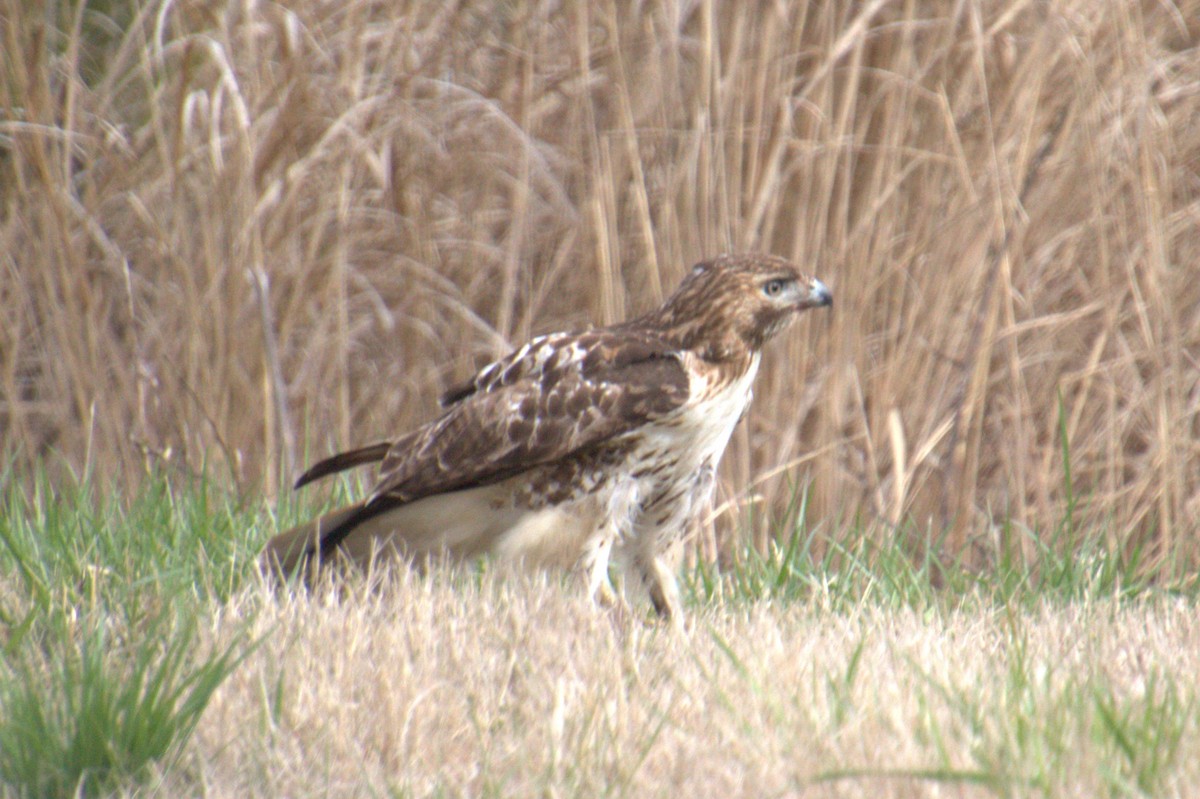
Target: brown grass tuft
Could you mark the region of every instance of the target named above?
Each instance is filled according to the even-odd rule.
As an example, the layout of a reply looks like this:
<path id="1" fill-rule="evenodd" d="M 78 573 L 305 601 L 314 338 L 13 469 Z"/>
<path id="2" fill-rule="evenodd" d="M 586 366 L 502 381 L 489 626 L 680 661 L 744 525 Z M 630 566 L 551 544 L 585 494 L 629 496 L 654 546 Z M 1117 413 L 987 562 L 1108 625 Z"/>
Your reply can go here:
<path id="1" fill-rule="evenodd" d="M 764 249 L 807 263 L 834 288 L 837 306 L 770 353 L 755 409 L 727 458 L 725 498 L 782 503 L 783 479 L 754 480 L 764 469 L 792 464 L 812 486 L 811 519 L 871 518 L 951 528 L 950 549 L 965 553 L 997 516 L 1040 528 L 1061 520 L 1066 497 L 1058 425 L 1061 397 L 1080 523 L 1097 523 L 1119 543 L 1153 542 L 1162 553 L 1193 549 L 1200 506 L 1200 46 L 1200 2 L 906 3 L 452 3 L 153 4 L 109 26 L 95 4 L 39 5 L 5 0 L 0 58 L 0 436 L 22 470 L 51 454 L 124 485 L 160 461 L 272 491 L 309 456 L 391 434 L 430 417 L 438 391 L 529 333 L 616 319 L 656 303 L 694 260 L 723 250 Z"/>
<path id="2" fill-rule="evenodd" d="M 820 594 L 805 608 L 758 603 L 741 611 L 725 606 L 696 614 L 686 636 L 662 626 L 616 623 L 570 591 L 535 575 L 465 584 L 440 573 L 428 580 L 400 574 L 380 591 L 281 599 L 250 590 L 233 599 L 213 625 L 219 638 L 250 625 L 266 641 L 218 692 L 202 721 L 185 763 L 162 793 L 220 796 L 801 796 L 882 797 L 1034 795 L 1095 796 L 1139 789 L 1147 795 L 1191 796 L 1200 773 L 1194 683 L 1200 632 L 1193 606 L 1186 603 L 1079 603 L 1040 610 L 901 611 L 868 603 L 841 613 L 822 611 Z"/>

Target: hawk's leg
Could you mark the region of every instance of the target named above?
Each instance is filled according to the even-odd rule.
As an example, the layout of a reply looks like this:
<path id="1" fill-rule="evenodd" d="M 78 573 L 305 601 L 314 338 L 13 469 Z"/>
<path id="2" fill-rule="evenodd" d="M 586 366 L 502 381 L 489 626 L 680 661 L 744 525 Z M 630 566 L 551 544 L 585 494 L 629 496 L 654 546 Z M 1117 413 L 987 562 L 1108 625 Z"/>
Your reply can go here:
<path id="1" fill-rule="evenodd" d="M 616 607 L 619 601 L 608 576 L 609 561 L 613 545 L 612 536 L 598 536 L 588 541 L 577 567 L 587 580 L 587 592 L 590 599 L 603 607 Z"/>
<path id="2" fill-rule="evenodd" d="M 663 558 L 649 553 L 639 553 L 637 567 L 655 610 L 660 617 L 670 621 L 677 627 L 682 623 L 680 591 L 673 572 Z"/>

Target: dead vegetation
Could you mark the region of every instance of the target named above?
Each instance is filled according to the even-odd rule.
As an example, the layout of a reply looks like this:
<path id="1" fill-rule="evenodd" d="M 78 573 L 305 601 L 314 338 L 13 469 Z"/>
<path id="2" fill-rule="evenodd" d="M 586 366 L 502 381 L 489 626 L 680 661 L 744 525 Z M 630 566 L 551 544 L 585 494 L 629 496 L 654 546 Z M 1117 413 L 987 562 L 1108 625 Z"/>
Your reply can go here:
<path id="1" fill-rule="evenodd" d="M 19 469 L 49 461 L 123 486 L 165 463 L 271 492 L 309 456 L 383 437 L 429 418 L 440 390 L 530 333 L 617 319 L 657 303 L 690 264 L 712 252 L 769 250 L 807 264 L 835 290 L 834 315 L 809 322 L 770 353 L 754 411 L 727 456 L 723 499 L 777 506 L 787 499 L 786 470 L 811 483 L 810 520 L 876 519 L 887 536 L 899 521 L 951 532 L 943 546 L 960 555 L 1003 518 L 1041 530 L 1060 524 L 1073 497 L 1075 525 L 1160 554 L 1193 551 L 1200 504 L 1200 3 L 989 2 L 627 3 L 456 2 L 34 4 L 6 0 L 0 37 L 0 438 Z M 1071 498 L 1067 494 L 1060 424 L 1069 442 Z"/>
<path id="2" fill-rule="evenodd" d="M 1190 602 L 1082 603 L 1030 611 L 1004 608 L 945 611 L 883 608 L 871 602 L 834 614 L 823 608 L 819 591 L 805 608 L 758 603 L 737 610 L 719 605 L 697 613 L 686 636 L 666 628 L 616 623 L 570 592 L 537 576 L 468 582 L 442 574 L 422 581 L 403 573 L 382 588 L 281 600 L 243 591 L 213 623 L 220 638 L 245 628 L 267 640 L 219 690 L 203 719 L 190 755 L 156 792 L 213 796 L 690 796 L 701 797 L 824 796 L 828 797 L 1194 795 L 1198 769 L 1194 679 L 1200 631 Z"/>

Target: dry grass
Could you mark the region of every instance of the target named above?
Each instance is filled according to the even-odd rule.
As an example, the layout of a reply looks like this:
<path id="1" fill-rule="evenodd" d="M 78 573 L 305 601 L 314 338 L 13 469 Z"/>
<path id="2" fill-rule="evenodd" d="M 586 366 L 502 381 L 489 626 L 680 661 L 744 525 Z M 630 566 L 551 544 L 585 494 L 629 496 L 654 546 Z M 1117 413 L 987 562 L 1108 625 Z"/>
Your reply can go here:
<path id="1" fill-rule="evenodd" d="M 789 555 L 784 563 L 746 558 L 717 582 L 684 582 L 689 604 L 686 633 L 651 623 L 648 602 L 612 614 L 591 606 L 576 581 L 563 575 L 511 573 L 483 566 L 352 574 L 299 593 L 264 583 L 253 564 L 264 534 L 310 510 L 286 506 L 278 520 L 204 484 L 180 488 L 160 475 L 142 486 L 134 500 L 94 501 L 90 485 L 55 493 L 43 476 L 34 498 L 9 485 L 0 499 L 0 797 L 123 795 L 234 797 L 437 796 L 1008 796 L 1200 796 L 1200 627 L 1195 588 L 1168 591 L 1123 577 L 1117 553 L 999 569 L 985 579 L 953 563 L 937 588 L 930 572 L 917 572 L 898 541 L 883 550 L 852 544 L 839 565 Z"/>
<path id="2" fill-rule="evenodd" d="M 4 0 L 0 40 L 0 438 L 22 468 L 47 457 L 127 486 L 157 462 L 227 474 L 231 482 L 270 491 L 308 455 L 385 436 L 429 418 L 440 389 L 532 332 L 613 320 L 657 302 L 692 261 L 731 248 L 773 251 L 808 264 L 835 289 L 836 308 L 771 351 L 755 410 L 727 457 L 725 498 L 784 502 L 781 477 L 755 477 L 789 464 L 812 484 L 812 519 L 876 518 L 883 536 L 900 520 L 952 531 L 944 546 L 964 557 L 997 517 L 1040 528 L 1060 522 L 1066 497 L 1058 425 L 1061 398 L 1080 523 L 1105 532 L 1116 546 L 1150 542 L 1155 553 L 1193 552 L 1200 509 L 1200 125 L 1200 2 L 989 2 L 631 3 L 381 2 L 38 4 Z"/>
<path id="3" fill-rule="evenodd" d="M 1027 612 L 983 609 L 896 611 L 867 604 L 844 614 L 824 611 L 819 598 L 807 608 L 758 604 L 739 612 L 723 608 L 698 614 L 688 635 L 615 623 L 560 587 L 535 577 L 494 581 L 415 580 L 402 575 L 380 592 L 276 601 L 249 590 L 234 600 L 215 622 L 218 637 L 249 622 L 267 641 L 219 691 L 205 714 L 188 758 L 156 792 L 232 796 L 840 796 L 844 797 L 1194 795 L 1200 772 L 1193 675 L 1200 666 L 1200 629 L 1193 606 L 1159 601 L 1122 608 L 1103 601 Z"/>

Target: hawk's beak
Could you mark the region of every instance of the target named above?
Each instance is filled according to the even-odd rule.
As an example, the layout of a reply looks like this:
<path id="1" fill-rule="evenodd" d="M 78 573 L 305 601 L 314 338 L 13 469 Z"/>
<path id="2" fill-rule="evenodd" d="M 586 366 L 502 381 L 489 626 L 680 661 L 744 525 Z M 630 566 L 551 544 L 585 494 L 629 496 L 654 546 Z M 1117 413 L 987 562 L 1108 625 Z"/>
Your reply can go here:
<path id="1" fill-rule="evenodd" d="M 832 306 L 832 294 L 826 285 L 815 278 L 811 280 L 810 289 L 806 305 L 811 307 Z"/>

